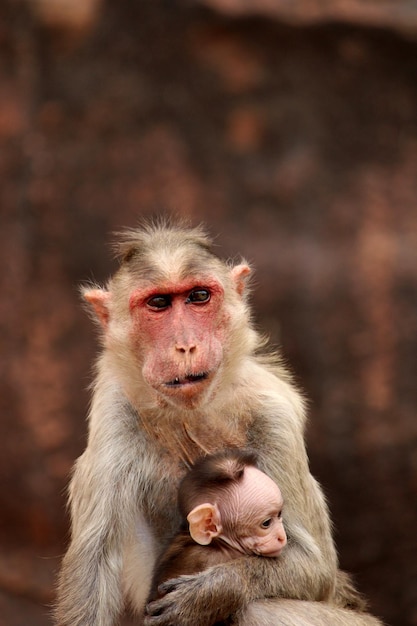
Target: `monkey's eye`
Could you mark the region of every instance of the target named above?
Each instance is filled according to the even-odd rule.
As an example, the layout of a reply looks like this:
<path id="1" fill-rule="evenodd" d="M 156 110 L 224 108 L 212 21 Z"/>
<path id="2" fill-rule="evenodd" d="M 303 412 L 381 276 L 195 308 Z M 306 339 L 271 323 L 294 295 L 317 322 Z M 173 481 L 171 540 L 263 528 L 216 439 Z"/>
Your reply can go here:
<path id="1" fill-rule="evenodd" d="M 262 528 L 269 528 L 272 522 L 272 518 L 267 518 L 269 519 L 264 520 L 261 525 Z"/>
<path id="2" fill-rule="evenodd" d="M 147 301 L 147 305 L 153 309 L 163 309 L 168 307 L 171 303 L 171 298 L 169 295 L 165 295 L 159 294 L 161 295 L 156 295 L 151 298 Z"/>
<path id="3" fill-rule="evenodd" d="M 210 292 L 206 289 L 196 289 L 192 291 L 191 291 L 188 297 L 186 302 L 189 303 L 204 303 L 210 300 Z"/>

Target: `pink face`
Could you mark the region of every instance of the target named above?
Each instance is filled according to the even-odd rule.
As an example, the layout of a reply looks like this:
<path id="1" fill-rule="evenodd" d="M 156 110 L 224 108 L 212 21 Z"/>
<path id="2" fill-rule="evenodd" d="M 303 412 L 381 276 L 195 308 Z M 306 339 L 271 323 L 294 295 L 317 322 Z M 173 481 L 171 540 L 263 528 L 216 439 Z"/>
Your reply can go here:
<path id="1" fill-rule="evenodd" d="M 283 498 L 280 490 L 275 482 L 257 468 L 250 466 L 245 468 L 243 479 L 239 486 L 234 489 L 230 498 L 226 503 L 218 503 L 223 523 L 223 531 L 221 536 L 225 536 L 232 545 L 239 546 L 246 552 L 266 556 L 275 557 L 279 555 L 287 542 L 287 538 L 282 519 Z"/>
<path id="2" fill-rule="evenodd" d="M 131 340 L 139 356 L 143 361 L 142 370 L 144 378 L 156 391 L 170 401 L 192 406 L 211 383 L 223 359 L 227 322 L 223 306 L 223 289 L 218 281 L 207 276 L 197 283 L 191 279 L 175 282 L 166 282 L 154 287 L 135 290 L 130 296 L 129 305 L 132 319 Z"/>
<path id="3" fill-rule="evenodd" d="M 125 319 L 124 300 L 118 296 L 113 301 L 114 293 L 98 288 L 84 290 L 84 297 L 94 310 L 104 332 L 105 337 L 114 350 L 120 352 L 127 348 L 133 355 L 144 381 L 167 401 L 185 408 L 194 408 L 207 399 L 219 376 L 232 332 L 230 326 L 232 312 L 225 304 L 224 286 L 212 272 L 184 279 L 173 278 L 178 272 L 167 263 L 169 269 L 161 268 L 161 273 L 166 273 L 167 277 L 156 284 L 143 282 L 131 291 L 128 303 L 130 320 Z M 242 264 L 231 268 L 228 298 L 229 305 L 241 306 L 246 278 L 250 272 L 249 266 Z"/>

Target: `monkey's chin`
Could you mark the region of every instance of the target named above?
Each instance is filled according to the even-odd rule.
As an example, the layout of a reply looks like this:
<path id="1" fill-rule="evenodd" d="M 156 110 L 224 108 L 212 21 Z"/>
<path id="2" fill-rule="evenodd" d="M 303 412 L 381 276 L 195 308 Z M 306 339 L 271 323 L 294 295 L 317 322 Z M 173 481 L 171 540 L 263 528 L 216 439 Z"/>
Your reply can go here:
<path id="1" fill-rule="evenodd" d="M 273 543 L 268 543 L 270 544 L 256 545 L 249 547 L 249 552 L 256 555 L 266 557 L 278 557 L 281 553 L 285 546 L 281 545 L 278 547 L 271 544 Z"/>

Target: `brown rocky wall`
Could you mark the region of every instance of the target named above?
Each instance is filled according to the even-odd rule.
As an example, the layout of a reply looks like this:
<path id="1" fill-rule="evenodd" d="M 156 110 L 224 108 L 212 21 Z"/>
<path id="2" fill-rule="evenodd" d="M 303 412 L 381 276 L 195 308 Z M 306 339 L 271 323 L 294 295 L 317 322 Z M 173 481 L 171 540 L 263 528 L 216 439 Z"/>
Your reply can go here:
<path id="1" fill-rule="evenodd" d="M 417 625 L 417 381 L 417 40 L 399 19 L 371 20 L 348 19 L 347 12 L 308 21 L 293 14 L 291 21 L 269 11 L 233 12 L 223 2 L 92 2 L 90 17 L 47 21 L 48 4 L 7 0 L 0 5 L 0 438 L 0 624 L 46 626 L 53 578 L 66 542 L 68 526 L 64 492 L 73 460 L 84 448 L 91 367 L 96 348 L 94 330 L 80 304 L 77 285 L 86 280 L 103 281 L 114 267 L 108 245 L 110 231 L 135 224 L 139 217 L 173 210 L 208 225 L 226 256 L 242 253 L 257 266 L 254 300 L 257 323 L 278 343 L 310 400 L 308 443 L 313 472 L 322 482 L 330 503 L 342 566 L 352 572 L 370 601 L 372 611 L 393 626 Z"/>

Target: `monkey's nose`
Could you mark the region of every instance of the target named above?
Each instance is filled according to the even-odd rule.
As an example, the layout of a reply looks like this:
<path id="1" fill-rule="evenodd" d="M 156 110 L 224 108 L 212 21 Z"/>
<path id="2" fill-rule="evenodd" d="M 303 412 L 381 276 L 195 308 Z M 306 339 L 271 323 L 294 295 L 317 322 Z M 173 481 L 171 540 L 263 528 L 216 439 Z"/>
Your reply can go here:
<path id="1" fill-rule="evenodd" d="M 195 344 L 191 344 L 187 345 L 188 344 L 177 342 L 179 343 L 176 343 L 175 347 L 177 351 L 183 354 L 193 354 L 196 350 L 197 346 Z"/>
<path id="2" fill-rule="evenodd" d="M 280 533 L 277 538 L 280 546 L 282 548 L 286 545 L 287 541 L 287 538 L 285 533 Z"/>

